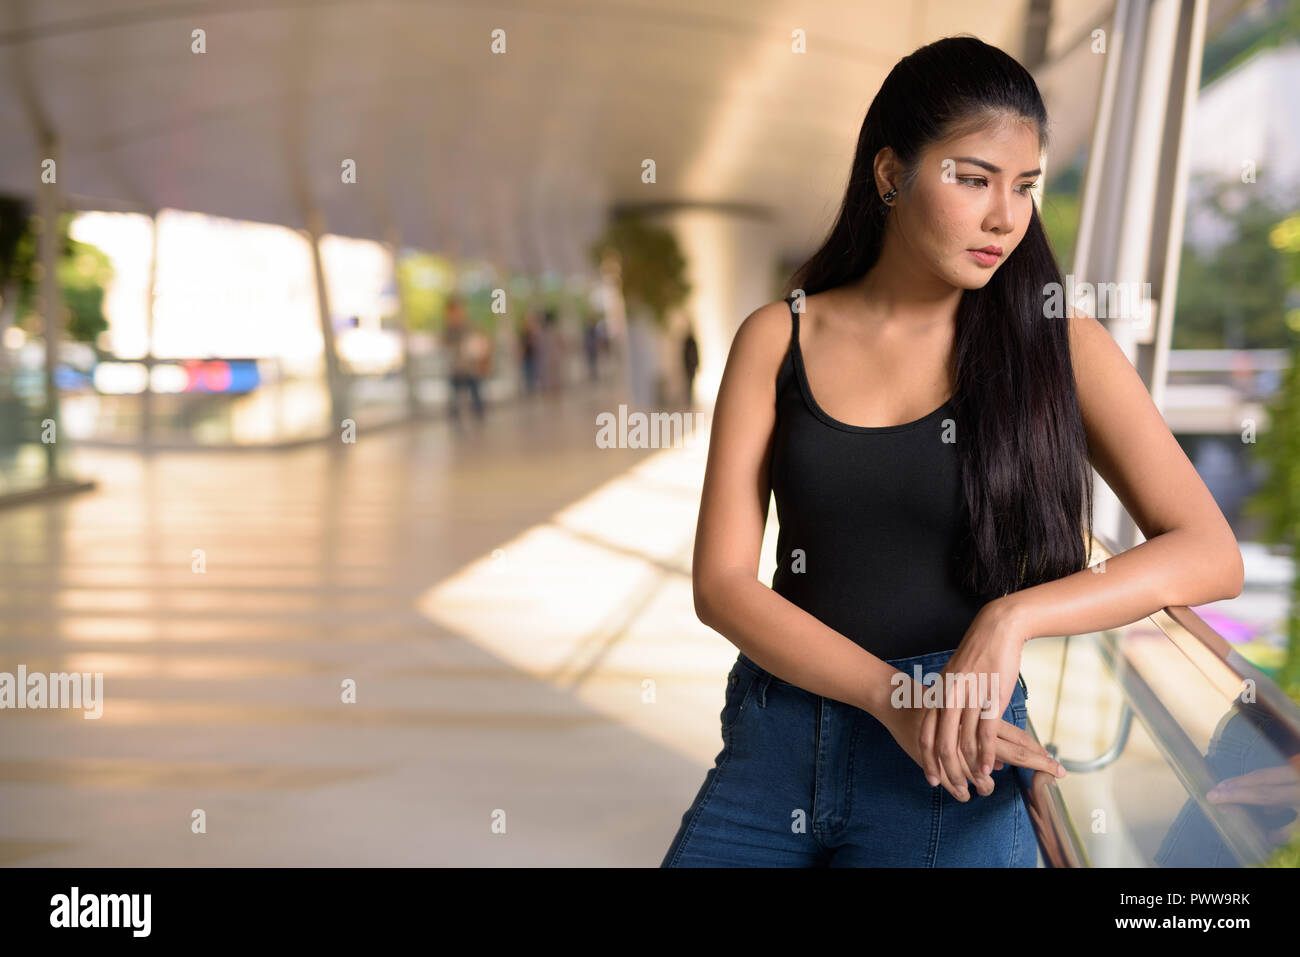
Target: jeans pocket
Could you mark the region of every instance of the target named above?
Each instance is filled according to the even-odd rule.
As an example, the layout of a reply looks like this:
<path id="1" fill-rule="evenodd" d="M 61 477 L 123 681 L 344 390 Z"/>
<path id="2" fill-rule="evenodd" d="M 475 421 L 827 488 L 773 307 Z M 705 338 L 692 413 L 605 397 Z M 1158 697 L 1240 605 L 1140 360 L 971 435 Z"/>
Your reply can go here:
<path id="1" fill-rule="evenodd" d="M 752 695 L 755 686 L 761 677 L 737 660 L 728 675 L 723 707 L 720 713 L 721 730 L 724 738 L 732 731 L 743 713 Z"/>
<path id="2" fill-rule="evenodd" d="M 1011 720 L 1017 727 L 1023 730 L 1026 728 L 1027 720 L 1027 708 L 1022 704 L 1016 704 L 1014 701 L 1010 706 Z"/>
<path id="3" fill-rule="evenodd" d="M 1023 730 L 1026 726 L 1027 720 L 1027 696 L 1023 689 L 1023 682 L 1018 681 L 1017 685 L 1014 689 L 1009 705 L 1012 723 Z"/>

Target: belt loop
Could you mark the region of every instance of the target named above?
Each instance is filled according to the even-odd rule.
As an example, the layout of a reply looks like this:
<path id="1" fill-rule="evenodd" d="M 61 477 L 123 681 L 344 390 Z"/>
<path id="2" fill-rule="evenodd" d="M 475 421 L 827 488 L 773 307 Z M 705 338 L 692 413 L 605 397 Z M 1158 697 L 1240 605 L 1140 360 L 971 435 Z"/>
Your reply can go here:
<path id="1" fill-rule="evenodd" d="M 764 669 L 764 674 L 759 678 L 758 697 L 758 701 L 759 707 L 766 708 L 766 691 L 772 679 L 772 674 Z"/>

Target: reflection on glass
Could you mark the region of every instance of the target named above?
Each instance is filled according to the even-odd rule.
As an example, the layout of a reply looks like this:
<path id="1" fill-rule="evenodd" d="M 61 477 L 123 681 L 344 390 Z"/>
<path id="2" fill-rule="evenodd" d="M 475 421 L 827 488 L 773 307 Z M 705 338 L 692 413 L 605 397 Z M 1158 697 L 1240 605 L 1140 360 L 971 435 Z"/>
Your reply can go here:
<path id="1" fill-rule="evenodd" d="M 1163 612 L 1110 633 L 1034 641 L 1026 651 L 1025 663 L 1034 692 L 1029 702 L 1036 730 L 1071 773 L 1059 785 L 1066 811 L 1091 865 L 1098 867 L 1242 867 L 1263 863 L 1297 831 L 1300 803 L 1300 711 L 1246 661 L 1222 659 Z"/>
<path id="2" fill-rule="evenodd" d="M 1292 737 L 1276 717 L 1255 703 L 1241 704 L 1223 715 L 1204 757 L 1218 784 L 1206 795 L 1215 816 L 1239 814 L 1256 838 L 1270 852 L 1288 840 L 1300 807 L 1300 777 L 1282 752 Z M 1259 863 L 1259 859 L 1242 861 L 1199 802 L 1190 797 L 1185 801 L 1155 856 L 1156 865 L 1166 867 L 1233 867 Z"/>

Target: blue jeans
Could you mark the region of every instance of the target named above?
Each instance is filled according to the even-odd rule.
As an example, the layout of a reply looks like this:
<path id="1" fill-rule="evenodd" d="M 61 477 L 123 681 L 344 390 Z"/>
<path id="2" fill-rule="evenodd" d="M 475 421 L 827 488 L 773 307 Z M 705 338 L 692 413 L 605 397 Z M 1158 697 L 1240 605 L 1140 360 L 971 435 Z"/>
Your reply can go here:
<path id="1" fill-rule="evenodd" d="M 720 718 L 723 744 L 668 849 L 660 867 L 820 867 L 1036 867 L 1037 840 L 1011 764 L 992 772 L 995 790 L 985 798 L 968 785 L 971 800 L 959 803 L 941 785 L 930 787 L 922 771 L 878 720 L 862 709 L 806 691 L 775 676 L 741 653 L 729 674 Z M 924 673 L 938 672 L 955 649 L 888 661 L 911 677 L 916 664 Z M 1026 691 L 1022 679 L 1016 682 L 1004 719 L 1023 729 L 1026 724 Z"/>
<path id="2" fill-rule="evenodd" d="M 474 416 L 479 421 L 483 421 L 485 413 L 484 405 L 480 392 L 480 386 L 478 377 L 470 374 L 460 373 L 453 373 L 450 380 L 451 388 L 451 397 L 449 407 L 451 418 L 456 423 L 460 423 L 459 398 L 460 392 L 463 388 L 469 393 Z"/>

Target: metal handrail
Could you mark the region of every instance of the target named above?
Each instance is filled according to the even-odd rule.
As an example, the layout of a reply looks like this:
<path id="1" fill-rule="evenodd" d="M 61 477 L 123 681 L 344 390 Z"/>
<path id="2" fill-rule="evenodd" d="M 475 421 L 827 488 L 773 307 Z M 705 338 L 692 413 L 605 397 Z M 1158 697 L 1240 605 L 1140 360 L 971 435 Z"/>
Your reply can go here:
<path id="1" fill-rule="evenodd" d="M 1111 744 L 1097 757 L 1089 759 L 1071 759 L 1052 754 L 1070 773 L 1081 773 L 1099 771 L 1113 763 L 1121 756 L 1127 744 L 1131 729 L 1134 712 L 1126 700 L 1121 708 L 1120 720 Z M 1054 746 L 1049 746 L 1049 751 L 1055 751 Z"/>
<path id="2" fill-rule="evenodd" d="M 1065 805 L 1064 797 L 1055 777 L 1047 772 L 1016 766 L 1016 780 L 1026 805 L 1045 865 L 1050 868 L 1074 868 L 1091 866 L 1084 844 Z M 1026 730 L 1035 740 L 1039 740 L 1031 720 L 1026 718 Z"/>
<path id="3" fill-rule="evenodd" d="M 1232 645 L 1188 606 L 1166 606 L 1146 618 L 1185 655 L 1211 683 L 1234 696 L 1249 686 L 1255 690 L 1257 704 L 1278 722 L 1300 749 L 1300 708 L 1267 675 L 1233 649 Z M 1119 553 L 1114 543 L 1105 536 L 1094 533 L 1093 538 L 1109 558 Z"/>
<path id="4" fill-rule="evenodd" d="M 1135 711 L 1142 718 L 1156 744 L 1198 806 L 1239 859 L 1256 860 L 1269 850 L 1255 824 L 1239 809 L 1206 801 L 1204 784 L 1215 779 L 1199 749 L 1180 730 L 1147 683 L 1133 668 L 1122 666 L 1118 636 L 1136 623 L 1103 632 L 1102 650 L 1117 677 L 1126 699 L 1115 739 L 1102 755 L 1090 760 L 1071 761 L 1057 757 L 1070 770 L 1095 770 L 1117 760 L 1124 748 Z M 1300 709 L 1258 668 L 1238 654 L 1224 638 L 1187 606 L 1168 606 L 1144 618 L 1169 640 L 1212 684 L 1228 693 L 1229 699 L 1253 684 L 1257 703 L 1290 739 L 1295 751 L 1300 751 Z M 1050 867 L 1090 867 L 1086 849 L 1073 824 L 1055 778 L 1046 773 L 1018 767 L 1017 781 L 1025 799 L 1045 863 Z M 1107 559 L 1121 553 L 1110 539 L 1094 532 L 1089 556 L 1099 549 Z M 1030 722 L 1026 729 L 1039 740 Z"/>

